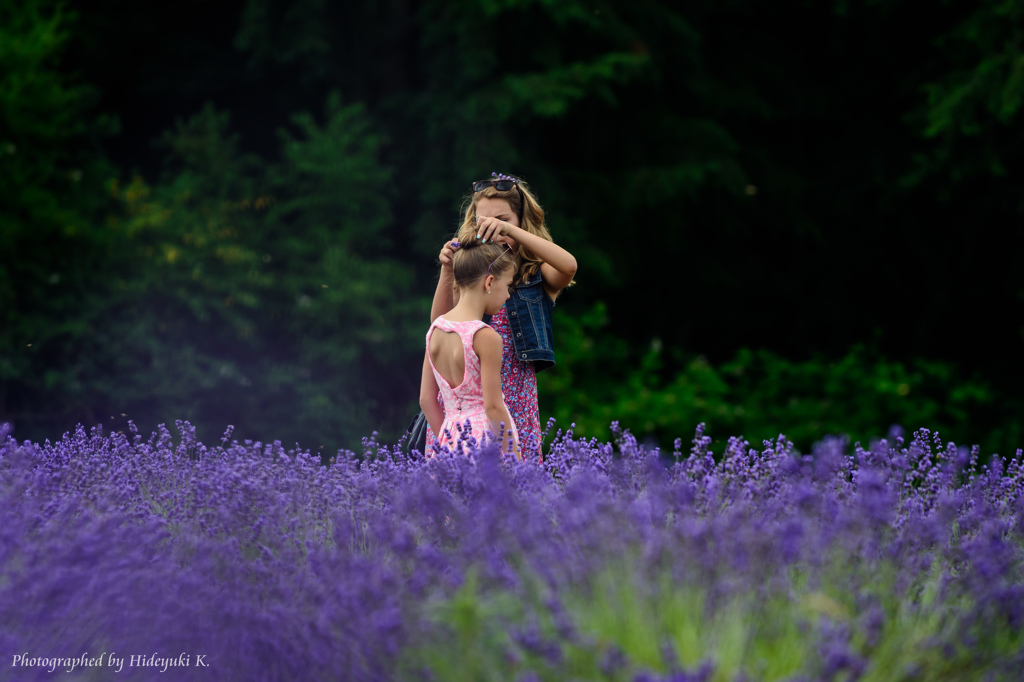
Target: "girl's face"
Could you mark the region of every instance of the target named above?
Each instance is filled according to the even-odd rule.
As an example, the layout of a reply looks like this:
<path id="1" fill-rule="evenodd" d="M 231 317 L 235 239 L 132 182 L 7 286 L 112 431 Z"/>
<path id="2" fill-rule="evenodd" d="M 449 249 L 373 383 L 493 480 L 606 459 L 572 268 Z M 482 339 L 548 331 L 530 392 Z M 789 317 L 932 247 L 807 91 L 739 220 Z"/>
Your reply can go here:
<path id="1" fill-rule="evenodd" d="M 495 197 L 481 197 L 476 203 L 476 216 L 479 218 L 495 218 L 514 226 L 520 227 L 520 222 L 518 217 L 511 207 L 507 200 Z M 494 238 L 493 242 L 515 246 L 515 240 L 507 236 L 498 235 Z"/>
<path id="2" fill-rule="evenodd" d="M 487 302 L 485 312 L 492 315 L 497 314 L 510 296 L 510 289 L 514 273 L 514 268 L 509 268 L 508 270 L 497 277 L 491 282 L 490 290 L 490 294 L 486 296 Z"/>

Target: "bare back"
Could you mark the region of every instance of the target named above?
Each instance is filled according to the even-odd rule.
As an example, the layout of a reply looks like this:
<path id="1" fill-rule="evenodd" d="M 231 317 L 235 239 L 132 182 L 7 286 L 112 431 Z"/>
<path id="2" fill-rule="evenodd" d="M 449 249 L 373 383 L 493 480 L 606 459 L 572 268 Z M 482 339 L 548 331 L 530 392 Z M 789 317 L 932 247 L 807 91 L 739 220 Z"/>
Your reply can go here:
<path id="1" fill-rule="evenodd" d="M 428 350 L 431 362 L 436 370 L 452 389 L 457 388 L 464 382 L 465 366 L 465 352 L 462 340 L 458 333 L 439 328 L 435 328 L 429 340 Z"/>

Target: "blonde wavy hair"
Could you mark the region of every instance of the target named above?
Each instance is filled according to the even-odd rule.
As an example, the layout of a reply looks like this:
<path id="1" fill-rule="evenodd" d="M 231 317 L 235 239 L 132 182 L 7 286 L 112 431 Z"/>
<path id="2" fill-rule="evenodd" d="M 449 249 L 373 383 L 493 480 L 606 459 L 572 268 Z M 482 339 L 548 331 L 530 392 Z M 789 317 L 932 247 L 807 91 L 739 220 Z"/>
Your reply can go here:
<path id="1" fill-rule="evenodd" d="M 519 191 L 514 187 L 506 191 L 500 191 L 492 185 L 467 197 L 464 204 L 464 219 L 455 237 L 463 244 L 468 244 L 475 240 L 477 230 L 476 215 L 476 205 L 481 197 L 504 199 L 519 218 L 521 228 L 548 241 L 553 240 L 544 220 L 545 212 L 524 181 L 518 181 Z M 513 285 L 518 285 L 536 275 L 544 261 L 517 242 L 513 252 L 518 266 L 513 279 Z"/>

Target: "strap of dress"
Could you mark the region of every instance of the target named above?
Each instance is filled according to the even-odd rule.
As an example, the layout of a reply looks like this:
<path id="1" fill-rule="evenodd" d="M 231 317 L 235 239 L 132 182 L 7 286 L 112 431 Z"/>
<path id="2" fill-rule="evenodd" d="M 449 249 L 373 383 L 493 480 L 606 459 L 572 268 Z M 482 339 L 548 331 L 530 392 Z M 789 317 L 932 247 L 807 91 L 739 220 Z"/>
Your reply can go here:
<path id="1" fill-rule="evenodd" d="M 472 347 L 472 343 L 476 332 L 485 327 L 489 326 L 481 320 L 475 320 L 460 322 L 453 322 L 448 320 L 442 316 L 438 316 L 432 323 L 426 335 L 427 342 L 428 342 L 435 327 L 442 329 L 442 331 L 458 333 L 463 344 L 464 360 L 464 367 L 468 369 L 470 362 L 469 354 Z M 433 362 L 428 353 L 428 358 L 433 368 Z"/>
<path id="2" fill-rule="evenodd" d="M 428 338 L 434 327 L 440 328 L 444 331 L 459 333 L 460 337 L 468 335 L 470 339 L 480 329 L 489 325 L 480 320 L 475 320 L 459 322 L 453 322 L 448 320 L 441 315 L 432 322 L 431 327 L 428 331 Z"/>

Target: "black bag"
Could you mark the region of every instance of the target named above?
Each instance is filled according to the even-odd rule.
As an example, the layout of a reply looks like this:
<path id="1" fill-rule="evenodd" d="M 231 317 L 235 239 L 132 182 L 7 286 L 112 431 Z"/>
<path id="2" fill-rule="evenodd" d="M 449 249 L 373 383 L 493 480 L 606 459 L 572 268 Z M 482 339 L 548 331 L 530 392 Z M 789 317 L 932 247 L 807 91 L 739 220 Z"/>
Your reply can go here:
<path id="1" fill-rule="evenodd" d="M 424 414 L 421 410 L 412 420 L 407 430 L 406 436 L 407 436 L 403 449 L 406 454 L 412 454 L 413 451 L 418 451 L 424 455 L 426 448 L 426 438 L 428 423 Z"/>

